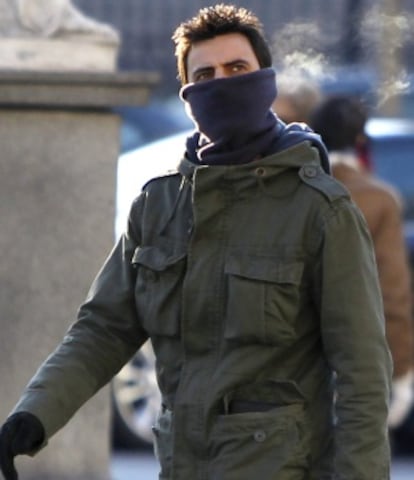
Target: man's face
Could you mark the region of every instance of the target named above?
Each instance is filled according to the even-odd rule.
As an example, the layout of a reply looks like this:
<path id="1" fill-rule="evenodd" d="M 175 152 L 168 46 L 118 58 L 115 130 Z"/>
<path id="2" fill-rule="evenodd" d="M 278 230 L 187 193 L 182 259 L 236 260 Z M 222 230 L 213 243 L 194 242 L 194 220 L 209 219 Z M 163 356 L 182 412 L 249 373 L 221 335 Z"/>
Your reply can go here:
<path id="1" fill-rule="evenodd" d="M 252 72 L 260 69 L 259 63 L 247 37 L 239 33 L 229 33 L 196 43 L 190 49 L 187 60 L 187 64 L 188 82 L 195 83 L 213 79 L 230 77 Z"/>

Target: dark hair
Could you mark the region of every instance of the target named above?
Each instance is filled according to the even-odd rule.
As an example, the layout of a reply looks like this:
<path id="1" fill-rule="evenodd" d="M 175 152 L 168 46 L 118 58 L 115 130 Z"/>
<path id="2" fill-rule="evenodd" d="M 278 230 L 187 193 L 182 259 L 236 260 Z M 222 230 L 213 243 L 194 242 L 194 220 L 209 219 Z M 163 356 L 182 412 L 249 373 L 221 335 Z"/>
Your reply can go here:
<path id="1" fill-rule="evenodd" d="M 182 84 L 188 83 L 187 68 L 187 61 L 189 52 L 192 46 L 198 42 L 211 39 L 217 36 L 232 33 L 239 33 L 247 37 L 257 58 L 259 64 L 261 68 L 269 67 L 273 64 L 270 49 L 264 37 L 263 26 L 257 17 L 251 12 L 244 8 L 240 8 L 233 5 L 218 4 L 210 7 L 202 8 L 195 17 L 180 24 L 175 31 L 172 37 L 175 44 L 175 53 L 177 60 L 177 64 L 178 76 Z"/>
<path id="2" fill-rule="evenodd" d="M 328 150 L 342 150 L 357 147 L 358 139 L 366 136 L 364 130 L 368 115 L 367 108 L 358 98 L 344 95 L 337 95 L 326 98 L 311 114 L 310 125 L 314 131 L 320 134 Z"/>

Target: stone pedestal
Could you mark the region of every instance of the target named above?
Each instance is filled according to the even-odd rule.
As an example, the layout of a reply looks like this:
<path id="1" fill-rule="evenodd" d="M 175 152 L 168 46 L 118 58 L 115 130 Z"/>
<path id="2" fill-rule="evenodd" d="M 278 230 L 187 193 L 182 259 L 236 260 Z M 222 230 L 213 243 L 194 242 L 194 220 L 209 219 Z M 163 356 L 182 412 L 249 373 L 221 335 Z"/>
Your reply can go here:
<path id="1" fill-rule="evenodd" d="M 0 74 L 0 250 L 1 254 L 0 287 L 1 328 L 0 343 L 0 370 L 1 386 L 0 421 L 4 420 L 37 367 L 54 348 L 76 316 L 78 306 L 83 300 L 91 282 L 113 243 L 116 166 L 119 146 L 119 119 L 107 107 L 125 104 L 141 104 L 147 99 L 150 88 L 156 81 L 155 76 L 122 75 L 6 73 Z M 68 425 L 54 436 L 47 447 L 33 458 L 18 457 L 16 462 L 22 479 L 62 479 L 103 480 L 109 478 L 109 435 L 110 401 L 107 387 L 80 409 Z"/>
<path id="2" fill-rule="evenodd" d="M 83 42 L 74 40 L 40 38 L 4 38 L 0 40 L 0 69 L 12 67 L 19 70 L 56 71 L 72 71 L 75 69 L 81 71 L 115 71 L 117 66 L 117 48 L 113 45 L 106 43 Z M 30 62 L 26 61 L 29 57 Z"/>

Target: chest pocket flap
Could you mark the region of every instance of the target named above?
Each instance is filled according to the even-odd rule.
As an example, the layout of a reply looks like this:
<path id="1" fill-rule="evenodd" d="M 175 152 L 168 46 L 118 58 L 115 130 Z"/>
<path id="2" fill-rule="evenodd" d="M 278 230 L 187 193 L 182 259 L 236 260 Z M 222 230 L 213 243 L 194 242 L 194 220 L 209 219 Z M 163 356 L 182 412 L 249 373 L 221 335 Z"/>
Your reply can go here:
<path id="1" fill-rule="evenodd" d="M 301 281 L 303 270 L 303 263 L 292 261 L 282 261 L 273 257 L 242 255 L 244 256 L 230 255 L 227 259 L 225 269 L 226 274 L 234 275 L 253 280 L 276 283 L 287 283 L 295 285 L 299 285 Z"/>
<path id="2" fill-rule="evenodd" d="M 150 335 L 167 336 L 179 336 L 179 324 L 181 311 L 182 285 L 185 273 L 186 253 L 182 251 L 173 251 L 153 246 L 138 247 L 134 253 L 132 263 L 137 270 L 135 289 L 135 302 L 143 325 Z"/>
<path id="3" fill-rule="evenodd" d="M 294 341 L 296 337 L 295 325 L 301 306 L 301 301 L 304 264 L 299 261 L 291 260 L 291 261 L 269 256 L 241 255 L 232 254 L 226 260 L 225 269 L 228 293 L 226 311 L 225 339 L 241 342 L 254 342 L 275 345 L 286 345 Z"/>
<path id="4" fill-rule="evenodd" d="M 186 253 L 181 252 L 177 253 L 171 253 L 154 246 L 149 246 L 145 247 L 138 247 L 135 251 L 132 258 L 132 265 L 142 265 L 150 269 L 155 271 L 160 272 L 175 264 L 186 257 Z"/>

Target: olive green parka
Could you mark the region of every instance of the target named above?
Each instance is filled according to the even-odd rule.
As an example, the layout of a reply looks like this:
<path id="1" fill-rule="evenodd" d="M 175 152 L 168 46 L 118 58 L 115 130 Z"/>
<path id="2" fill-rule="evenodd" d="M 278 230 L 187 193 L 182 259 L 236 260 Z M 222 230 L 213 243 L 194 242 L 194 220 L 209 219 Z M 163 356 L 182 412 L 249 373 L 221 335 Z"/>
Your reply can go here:
<path id="1" fill-rule="evenodd" d="M 343 187 L 321 169 L 318 152 L 306 141 L 287 150 L 241 166 L 194 166 L 184 159 L 176 172 L 149 181 L 131 208 L 127 231 L 114 248 L 94 282 L 79 315 L 62 342 L 33 378 L 14 411 L 30 411 L 42 421 L 48 438 L 61 428 L 83 403 L 114 376 L 149 336 L 154 347 L 158 379 L 163 403 L 154 429 L 156 450 L 161 466 L 161 480 L 389 480 L 389 457 L 387 419 L 391 372 L 391 361 L 385 338 L 383 311 L 372 244 L 365 222 Z"/>

